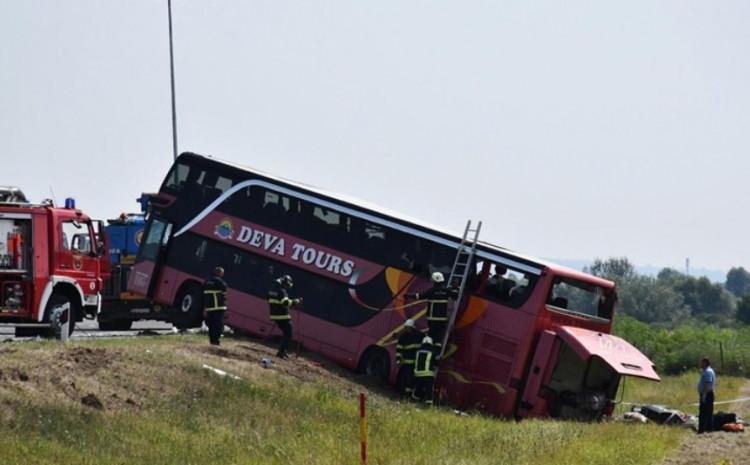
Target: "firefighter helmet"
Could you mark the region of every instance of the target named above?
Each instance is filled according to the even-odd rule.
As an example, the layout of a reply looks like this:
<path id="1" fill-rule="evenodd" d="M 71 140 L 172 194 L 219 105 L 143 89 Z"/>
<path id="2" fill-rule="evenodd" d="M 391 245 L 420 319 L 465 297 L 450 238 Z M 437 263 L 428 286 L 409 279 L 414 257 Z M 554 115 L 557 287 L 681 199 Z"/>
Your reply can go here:
<path id="1" fill-rule="evenodd" d="M 435 283 L 443 283 L 445 280 L 444 275 L 440 272 L 433 272 L 431 276 L 431 280 Z"/>
<path id="2" fill-rule="evenodd" d="M 433 341 L 431 337 L 427 336 L 425 336 L 422 341 L 422 344 L 432 345 L 433 343 Z"/>
<path id="3" fill-rule="evenodd" d="M 410 319 L 407 319 L 404 324 L 404 327 L 407 328 L 415 328 L 415 324 L 414 320 Z"/>
<path id="4" fill-rule="evenodd" d="M 289 275 L 283 275 L 277 280 L 282 286 L 286 288 L 290 288 L 293 287 L 293 280 L 291 276 Z"/>

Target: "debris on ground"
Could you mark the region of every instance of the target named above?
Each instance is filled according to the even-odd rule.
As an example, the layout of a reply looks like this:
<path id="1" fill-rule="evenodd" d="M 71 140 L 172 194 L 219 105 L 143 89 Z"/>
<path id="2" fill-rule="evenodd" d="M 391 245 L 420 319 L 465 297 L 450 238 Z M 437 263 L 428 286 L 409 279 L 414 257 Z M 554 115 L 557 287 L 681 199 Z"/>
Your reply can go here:
<path id="1" fill-rule="evenodd" d="M 226 371 L 204 364 L 203 363 L 202 368 L 206 369 L 220 376 L 224 377 L 228 377 L 232 379 L 238 380 L 242 379 L 238 376 L 228 373 Z"/>
<path id="2" fill-rule="evenodd" d="M 624 414 L 623 418 L 626 422 L 639 423 L 648 423 L 648 418 L 644 415 L 642 413 L 633 411 L 629 411 Z"/>
<path id="3" fill-rule="evenodd" d="M 90 393 L 85 396 L 81 398 L 81 403 L 86 406 L 100 410 L 104 410 L 104 406 L 97 396 L 92 393 Z"/>

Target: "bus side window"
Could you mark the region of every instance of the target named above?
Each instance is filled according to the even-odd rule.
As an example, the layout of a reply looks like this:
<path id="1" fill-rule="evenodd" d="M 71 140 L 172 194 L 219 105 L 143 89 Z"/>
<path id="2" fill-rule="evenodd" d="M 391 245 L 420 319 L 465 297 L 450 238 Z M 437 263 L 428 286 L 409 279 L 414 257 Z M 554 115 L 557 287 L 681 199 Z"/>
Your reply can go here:
<path id="1" fill-rule="evenodd" d="M 179 163 L 174 165 L 166 181 L 165 188 L 175 191 L 181 190 L 184 186 L 188 178 L 190 172 L 190 168 L 186 164 Z"/>
<path id="2" fill-rule="evenodd" d="M 222 176 L 218 176 L 214 185 L 215 188 L 222 193 L 226 192 L 229 189 L 233 186 L 233 181 L 230 179 Z"/>
<path id="3" fill-rule="evenodd" d="M 528 298 L 535 283 L 535 279 L 523 272 L 500 263 L 492 263 L 488 262 L 484 271 L 487 277 L 485 287 L 480 291 L 481 295 L 489 299 L 508 306 L 516 308 L 520 307 Z M 493 267 L 490 271 L 490 265 Z"/>

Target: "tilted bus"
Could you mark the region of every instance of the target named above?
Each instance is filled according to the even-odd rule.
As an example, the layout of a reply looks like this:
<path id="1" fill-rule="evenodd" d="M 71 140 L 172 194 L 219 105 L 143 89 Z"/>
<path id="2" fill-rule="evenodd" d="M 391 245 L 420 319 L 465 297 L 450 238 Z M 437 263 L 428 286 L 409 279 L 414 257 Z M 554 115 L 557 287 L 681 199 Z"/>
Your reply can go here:
<path id="1" fill-rule="evenodd" d="M 435 270 L 449 273 L 462 237 L 356 200 L 209 157 L 184 152 L 173 164 L 158 193 L 152 195 L 145 236 L 129 280 L 129 290 L 148 296 L 187 326 L 201 324 L 201 283 L 216 265 L 224 266 L 229 287 L 227 325 L 262 338 L 278 332 L 269 318 L 265 296 L 274 277 L 289 273 L 295 280 L 294 294 L 305 297 L 303 307 L 292 310 L 295 340 L 338 363 L 395 382 L 398 370 L 395 361 L 395 339 L 407 318 L 415 318 L 424 329 L 424 305 L 411 304 L 404 295 L 429 288 L 429 274 Z M 616 296 L 614 282 L 517 254 L 483 241 L 477 247 L 472 270 L 435 386 L 440 400 L 460 408 L 479 409 L 496 415 L 521 417 L 547 415 L 565 418 L 597 418 L 611 409 L 622 375 L 658 380 L 652 362 L 627 342 L 610 334 Z M 501 277 L 489 276 L 499 269 Z"/>

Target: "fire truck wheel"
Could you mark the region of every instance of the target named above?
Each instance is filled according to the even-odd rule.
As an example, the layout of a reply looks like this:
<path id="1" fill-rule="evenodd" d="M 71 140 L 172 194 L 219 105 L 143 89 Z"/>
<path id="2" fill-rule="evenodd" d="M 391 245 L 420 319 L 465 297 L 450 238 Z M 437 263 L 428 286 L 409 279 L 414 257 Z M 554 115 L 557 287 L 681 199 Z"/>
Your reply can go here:
<path id="1" fill-rule="evenodd" d="M 60 338 L 61 330 L 62 328 L 63 308 L 67 305 L 69 309 L 68 320 L 68 336 L 72 335 L 75 327 L 75 307 L 68 297 L 63 294 L 53 294 L 48 301 L 45 314 L 50 324 L 50 328 L 48 336 L 56 338 Z"/>
<path id="2" fill-rule="evenodd" d="M 379 382 L 387 382 L 390 371 L 390 359 L 386 351 L 377 347 L 371 347 L 366 350 L 359 364 L 359 371 L 368 377 Z"/>
<path id="3" fill-rule="evenodd" d="M 190 282 L 184 285 L 179 293 L 175 303 L 178 313 L 176 317 L 175 324 L 178 328 L 189 328 L 200 327 L 202 323 L 202 293 L 201 288 L 198 284 Z"/>

